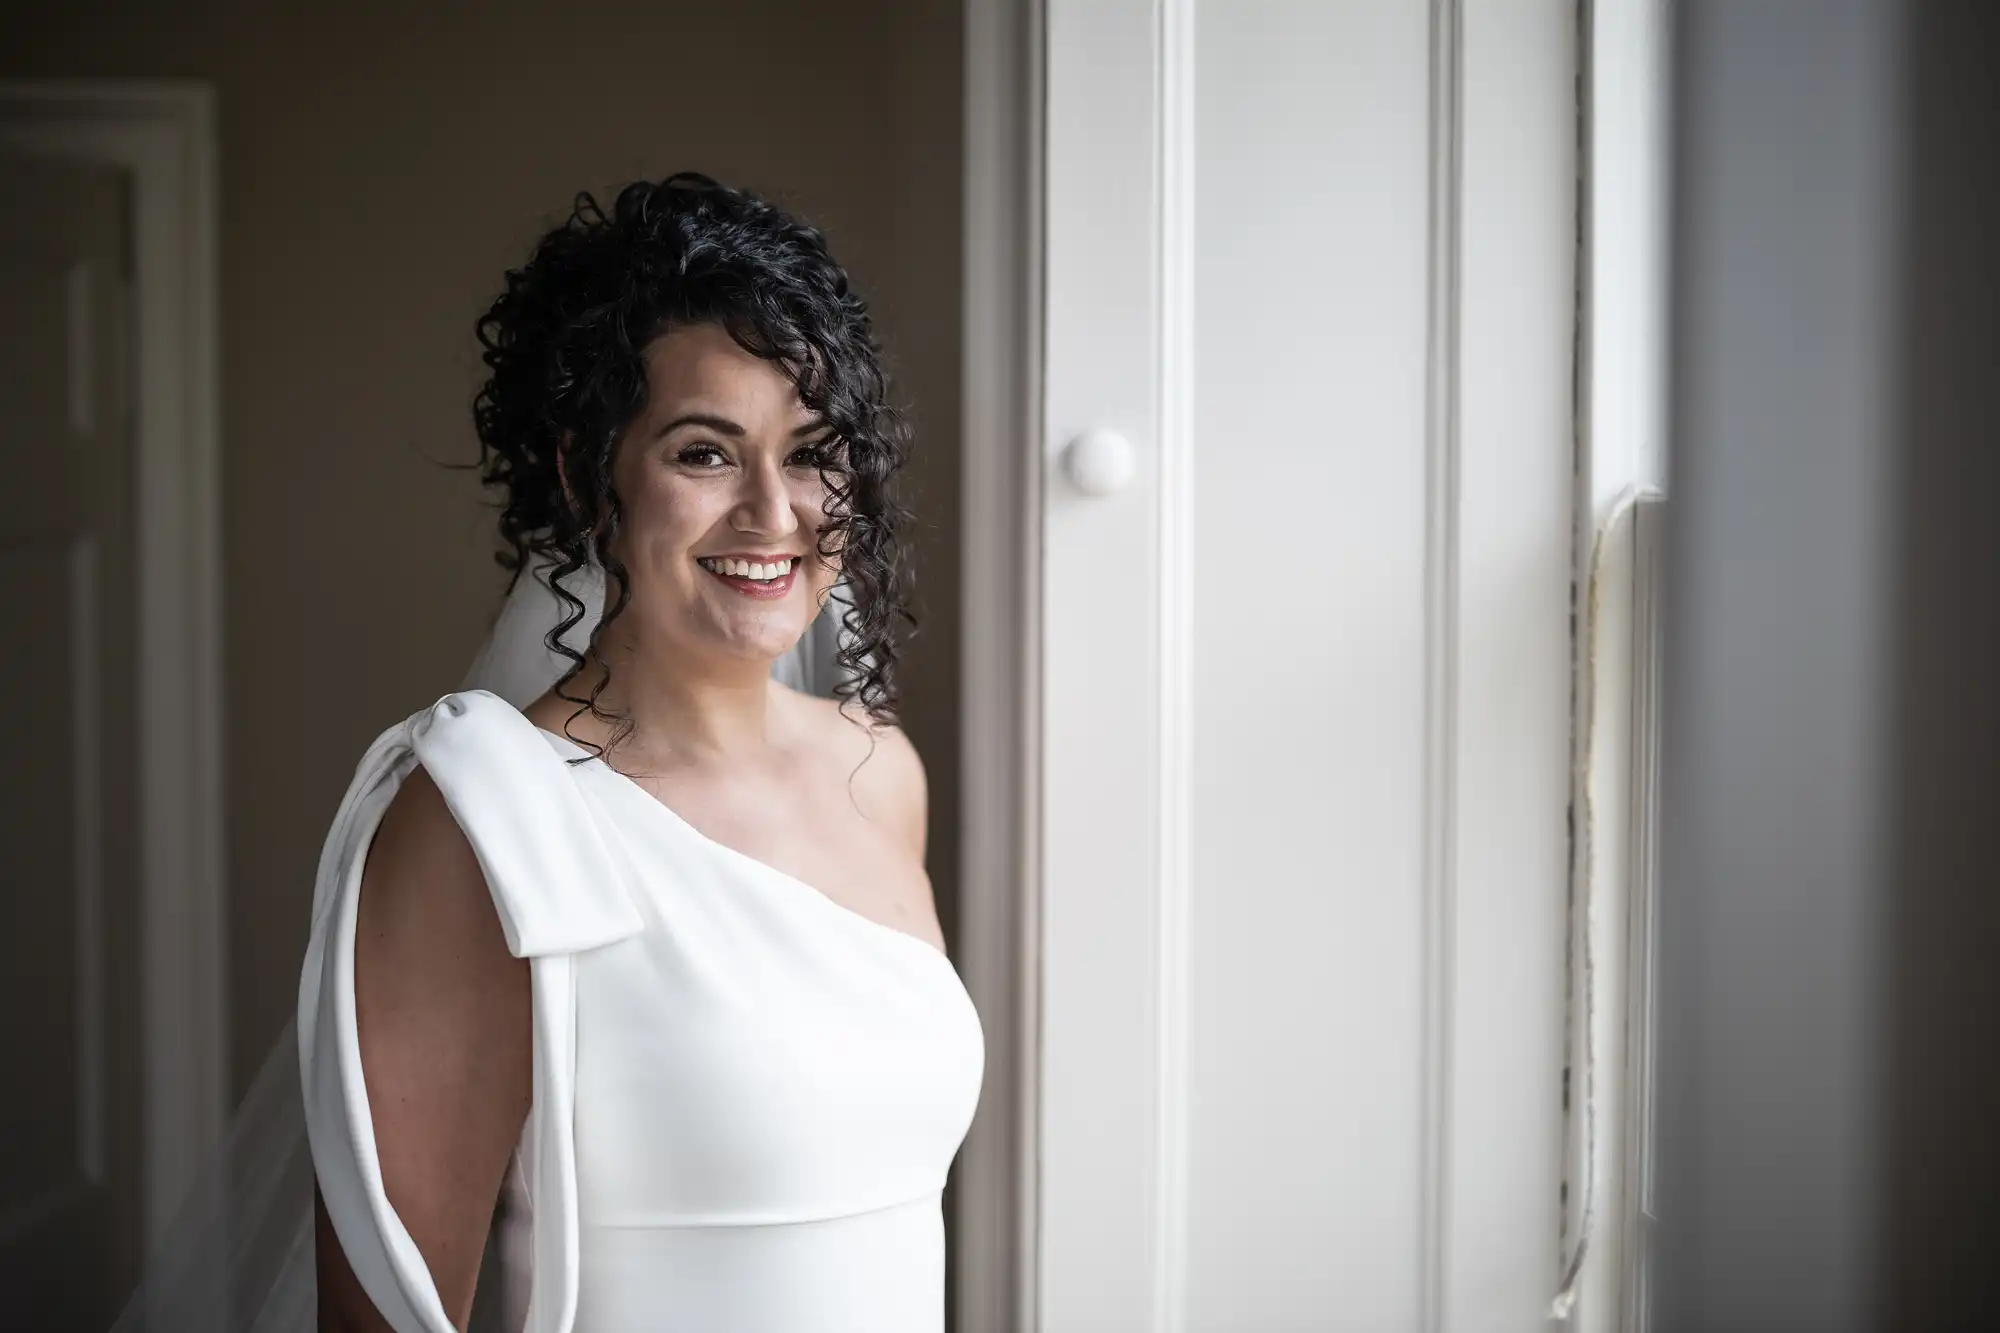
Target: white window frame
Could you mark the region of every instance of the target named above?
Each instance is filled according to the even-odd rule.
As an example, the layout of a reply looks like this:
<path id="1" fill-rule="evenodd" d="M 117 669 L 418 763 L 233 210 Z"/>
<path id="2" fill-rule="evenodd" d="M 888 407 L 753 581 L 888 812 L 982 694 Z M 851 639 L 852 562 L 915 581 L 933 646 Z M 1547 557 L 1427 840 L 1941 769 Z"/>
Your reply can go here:
<path id="1" fill-rule="evenodd" d="M 1667 0 L 1580 0 L 1582 226 L 1579 271 L 1577 642 L 1576 864 L 1573 903 L 1568 1183 L 1564 1254 L 1584 1252 L 1568 1326 L 1586 1333 L 1644 1333 L 1652 1217 L 1654 968 L 1659 789 L 1661 511 L 1668 481 L 1666 396 L 1669 113 Z"/>

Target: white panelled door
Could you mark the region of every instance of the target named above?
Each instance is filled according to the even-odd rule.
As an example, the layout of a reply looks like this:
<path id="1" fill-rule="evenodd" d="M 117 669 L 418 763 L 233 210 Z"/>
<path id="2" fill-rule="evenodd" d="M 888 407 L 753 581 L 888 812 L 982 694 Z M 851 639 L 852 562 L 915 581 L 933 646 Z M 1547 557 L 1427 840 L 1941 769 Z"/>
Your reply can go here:
<path id="1" fill-rule="evenodd" d="M 1572 537 L 1575 60 L 1569 3 L 1345 0 L 1046 0 L 1043 35 L 1041 771 L 1038 1043 L 1030 1080 L 1039 1172 L 1031 1217 L 1033 1322 L 1044 1330 L 1541 1330 L 1558 1277 L 1565 1177 L 1563 1082 Z"/>
<path id="2" fill-rule="evenodd" d="M 0 690 L 13 704 L 0 717 L 0 1062 L 7 1070 L 8 1129 L 0 1141 L 0 1327 L 102 1330 L 126 1298 L 142 1257 L 142 995 L 140 991 L 140 813 L 134 750 L 139 595 L 136 471 L 130 416 L 129 177 L 112 166 L 0 151 L 0 462 L 13 500 L 0 515 Z"/>

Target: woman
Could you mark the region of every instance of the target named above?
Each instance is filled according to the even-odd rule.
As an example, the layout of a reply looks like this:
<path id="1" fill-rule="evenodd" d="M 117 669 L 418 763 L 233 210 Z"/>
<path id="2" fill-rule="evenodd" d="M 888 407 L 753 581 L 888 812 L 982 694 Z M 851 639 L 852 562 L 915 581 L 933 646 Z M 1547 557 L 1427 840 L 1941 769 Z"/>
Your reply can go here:
<path id="1" fill-rule="evenodd" d="M 497 1289 L 503 1327 L 546 1333 L 670 1330 L 939 1330 L 943 1324 L 942 1182 L 974 1109 L 983 1063 L 978 1021 L 945 953 L 923 865 L 925 813 L 923 766 L 894 720 L 900 512 L 891 495 L 906 429 L 889 403 L 867 314 L 818 234 L 755 197 L 685 174 L 624 189 L 607 215 L 584 195 L 569 222 L 547 235 L 479 325 L 489 376 L 474 409 L 489 481 L 505 493 L 500 523 L 518 579 L 540 570 L 571 612 L 547 637 L 569 670 L 522 710 L 485 691 L 459 691 L 386 732 L 364 757 L 323 853 L 297 1027 L 319 1209 L 315 1244 L 322 1329 L 453 1330 L 469 1320 L 476 1287 Z M 773 679 L 839 580 L 847 589 L 839 698 L 822 700 Z M 593 579 L 606 603 L 594 627 L 586 622 Z"/>

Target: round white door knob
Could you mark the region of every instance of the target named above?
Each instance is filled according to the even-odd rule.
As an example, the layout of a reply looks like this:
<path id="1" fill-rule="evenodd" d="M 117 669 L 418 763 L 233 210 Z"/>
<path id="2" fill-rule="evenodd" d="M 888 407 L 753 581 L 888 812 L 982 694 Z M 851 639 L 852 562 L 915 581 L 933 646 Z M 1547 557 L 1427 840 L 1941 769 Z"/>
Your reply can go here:
<path id="1" fill-rule="evenodd" d="M 1064 470 L 1075 489 L 1088 496 L 1109 496 L 1122 490 L 1130 481 L 1136 469 L 1135 453 L 1130 443 L 1122 434 L 1108 429 L 1094 428 L 1072 439 L 1064 449 L 1062 460 Z"/>

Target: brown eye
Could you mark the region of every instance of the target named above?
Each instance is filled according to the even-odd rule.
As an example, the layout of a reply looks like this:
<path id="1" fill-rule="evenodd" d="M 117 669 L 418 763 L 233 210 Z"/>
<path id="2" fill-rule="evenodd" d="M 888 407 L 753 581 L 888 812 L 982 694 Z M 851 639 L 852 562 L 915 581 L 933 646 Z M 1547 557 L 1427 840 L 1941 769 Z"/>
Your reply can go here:
<path id="1" fill-rule="evenodd" d="M 677 461 L 701 470 L 712 470 L 709 464 L 702 461 L 706 456 L 713 456 L 718 459 L 725 458 L 721 450 L 715 446 L 706 444 L 696 444 L 683 449 L 677 454 Z"/>
<path id="2" fill-rule="evenodd" d="M 845 462 L 845 450 L 835 441 L 828 440 L 801 447 L 793 456 L 799 460 L 799 465 L 829 470 L 838 470 Z"/>

